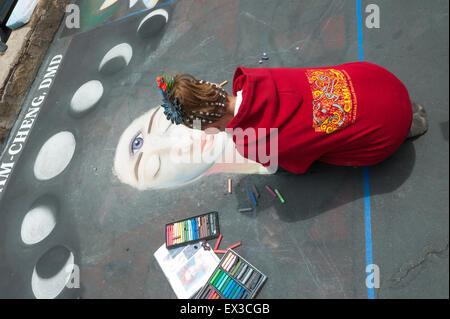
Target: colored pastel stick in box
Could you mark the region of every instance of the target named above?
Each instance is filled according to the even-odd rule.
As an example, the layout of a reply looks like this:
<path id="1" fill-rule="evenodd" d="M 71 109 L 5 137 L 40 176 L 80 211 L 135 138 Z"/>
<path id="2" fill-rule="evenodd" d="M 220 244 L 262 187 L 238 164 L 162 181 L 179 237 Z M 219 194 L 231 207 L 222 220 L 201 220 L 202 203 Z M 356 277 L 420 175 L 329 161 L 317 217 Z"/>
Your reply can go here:
<path id="1" fill-rule="evenodd" d="M 195 299 L 209 299 L 208 296 L 212 293 L 218 296 L 222 299 L 251 299 L 255 297 L 267 279 L 267 276 L 231 249 L 228 249 L 226 253 L 222 258 L 218 265 L 211 275 L 204 287 L 196 294 Z"/>
<path id="2" fill-rule="evenodd" d="M 218 212 L 211 212 L 206 214 L 200 215 L 170 223 L 165 226 L 166 247 L 169 249 L 186 245 L 205 240 L 208 240 L 216 238 L 220 235 Z"/>

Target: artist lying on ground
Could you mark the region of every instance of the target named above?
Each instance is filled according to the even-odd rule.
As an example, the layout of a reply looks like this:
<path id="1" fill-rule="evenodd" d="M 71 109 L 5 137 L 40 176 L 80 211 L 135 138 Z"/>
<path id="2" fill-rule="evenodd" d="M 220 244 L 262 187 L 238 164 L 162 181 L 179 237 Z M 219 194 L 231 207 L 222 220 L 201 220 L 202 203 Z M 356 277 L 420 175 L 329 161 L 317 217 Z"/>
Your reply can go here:
<path id="1" fill-rule="evenodd" d="M 178 75 L 172 78 L 158 77 L 157 81 L 164 100 L 163 106 L 168 120 L 176 124 L 183 124 L 191 128 L 214 129 L 221 131 L 233 132 L 233 139 L 240 154 L 266 166 L 270 164 L 259 158 L 260 154 L 251 150 L 257 143 L 274 141 L 269 129 L 278 128 L 278 165 L 287 170 L 296 173 L 304 173 L 315 160 L 335 165 L 354 166 L 365 166 L 377 164 L 391 156 L 408 137 L 418 136 L 426 132 L 428 125 L 425 111 L 421 105 L 411 102 L 407 89 L 397 77 L 387 70 L 377 65 L 365 62 L 357 62 L 332 67 L 310 68 L 252 68 L 238 67 L 233 78 L 233 95 L 230 95 L 219 85 L 197 80 L 190 75 Z M 245 130 L 250 128 L 255 130 L 264 128 L 266 133 L 254 137 L 245 136 Z"/>

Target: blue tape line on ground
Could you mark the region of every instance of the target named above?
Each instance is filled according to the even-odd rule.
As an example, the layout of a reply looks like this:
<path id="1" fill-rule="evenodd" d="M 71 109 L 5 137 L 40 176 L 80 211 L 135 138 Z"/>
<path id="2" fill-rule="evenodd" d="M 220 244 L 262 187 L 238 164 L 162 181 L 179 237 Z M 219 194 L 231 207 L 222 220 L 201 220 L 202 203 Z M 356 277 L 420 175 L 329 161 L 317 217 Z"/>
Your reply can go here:
<path id="1" fill-rule="evenodd" d="M 364 196 L 365 218 L 365 233 L 366 255 L 366 267 L 373 264 L 372 240 L 371 221 L 370 189 L 369 168 L 364 166 Z M 375 299 L 374 288 L 368 288 L 368 299 Z"/>
<path id="2" fill-rule="evenodd" d="M 365 237 L 366 259 L 366 267 L 373 264 L 372 237 L 371 217 L 370 194 L 370 187 L 369 168 L 364 166 L 364 198 L 365 220 Z M 357 22 L 358 44 L 358 57 L 359 61 L 364 61 L 363 33 L 362 14 L 362 0 L 356 0 L 357 10 Z M 375 299 L 375 295 L 374 288 L 368 288 L 368 299 Z M 366 272 L 366 276 L 368 275 Z"/>
<path id="3" fill-rule="evenodd" d="M 109 24 L 123 20 L 132 16 L 137 15 L 141 13 L 156 9 L 157 8 L 158 8 L 176 1 L 178 0 L 169 0 L 165 2 L 155 6 L 155 7 L 148 9 L 144 9 L 127 15 L 114 20 L 105 22 L 104 24 L 105 26 Z"/>
<path id="4" fill-rule="evenodd" d="M 357 2 L 357 24 L 358 44 L 358 55 L 359 61 L 364 61 L 363 39 L 363 35 L 362 14 L 362 7 L 361 0 L 356 0 Z"/>

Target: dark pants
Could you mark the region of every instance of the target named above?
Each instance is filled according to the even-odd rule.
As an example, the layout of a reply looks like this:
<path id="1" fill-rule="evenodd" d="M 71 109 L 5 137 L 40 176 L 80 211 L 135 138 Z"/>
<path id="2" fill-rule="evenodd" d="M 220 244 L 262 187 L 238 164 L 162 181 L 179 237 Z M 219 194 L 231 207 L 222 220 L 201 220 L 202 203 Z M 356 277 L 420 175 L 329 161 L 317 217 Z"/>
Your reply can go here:
<path id="1" fill-rule="evenodd" d="M 4 52 L 7 48 L 6 43 L 10 34 L 11 30 L 9 30 L 6 26 L 8 20 L 17 3 L 17 0 L 0 0 L 0 52 Z"/>

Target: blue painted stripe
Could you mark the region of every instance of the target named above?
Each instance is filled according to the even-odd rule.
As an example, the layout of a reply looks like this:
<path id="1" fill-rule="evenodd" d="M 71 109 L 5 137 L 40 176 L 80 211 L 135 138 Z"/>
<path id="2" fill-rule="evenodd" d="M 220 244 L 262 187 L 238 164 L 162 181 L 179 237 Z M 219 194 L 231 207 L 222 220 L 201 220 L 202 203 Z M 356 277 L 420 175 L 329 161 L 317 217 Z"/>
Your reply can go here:
<path id="1" fill-rule="evenodd" d="M 369 168 L 364 166 L 364 199 L 365 221 L 365 237 L 366 259 L 366 267 L 373 264 L 373 252 L 371 219 L 370 184 Z M 358 57 L 359 61 L 364 61 L 363 33 L 362 14 L 362 0 L 356 0 L 357 8 L 357 22 L 358 44 Z M 375 293 L 374 288 L 368 288 L 368 299 L 375 299 Z M 366 276 L 368 275 L 366 272 Z"/>
<path id="2" fill-rule="evenodd" d="M 363 40 L 363 35 L 362 16 L 362 7 L 361 0 L 356 0 L 357 2 L 357 25 L 358 45 L 358 55 L 359 61 L 364 61 L 364 57 Z"/>
<path id="3" fill-rule="evenodd" d="M 365 233 L 366 255 L 366 267 L 373 264 L 372 237 L 371 216 L 370 187 L 369 168 L 364 166 L 364 196 L 365 218 Z M 368 299 L 375 299 L 374 288 L 368 288 Z"/>
<path id="4" fill-rule="evenodd" d="M 169 0 L 165 2 L 157 5 L 154 7 L 149 9 L 145 9 L 129 14 L 114 20 L 105 22 L 104 25 L 106 25 L 123 20 L 129 17 L 137 15 L 141 13 L 156 9 L 165 5 L 167 5 L 176 1 L 178 0 Z"/>

